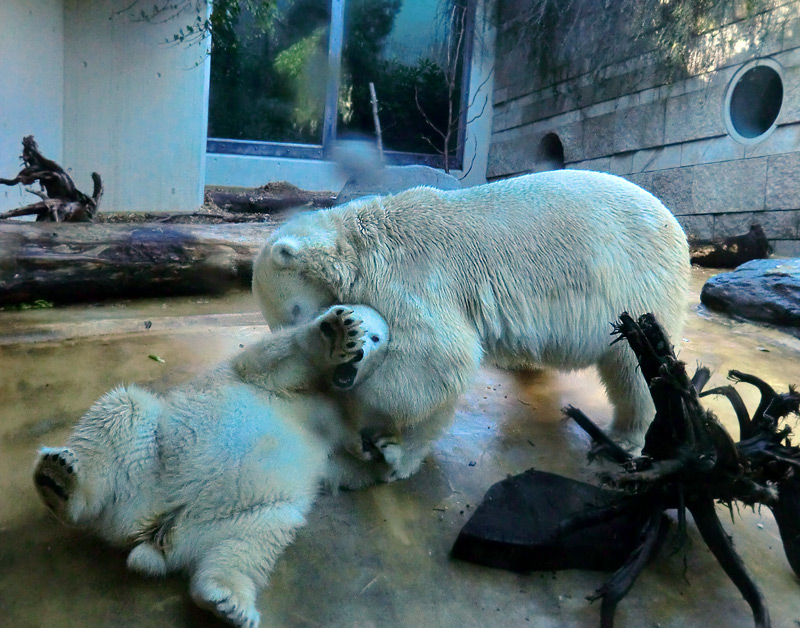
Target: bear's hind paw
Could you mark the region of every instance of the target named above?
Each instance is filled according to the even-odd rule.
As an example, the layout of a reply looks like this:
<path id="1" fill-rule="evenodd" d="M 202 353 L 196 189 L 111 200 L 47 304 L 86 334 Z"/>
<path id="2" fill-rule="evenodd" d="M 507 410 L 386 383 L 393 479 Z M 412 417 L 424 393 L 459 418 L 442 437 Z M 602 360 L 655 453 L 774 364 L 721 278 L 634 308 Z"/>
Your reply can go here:
<path id="1" fill-rule="evenodd" d="M 75 490 L 77 483 L 78 462 L 76 457 L 72 451 L 66 448 L 43 448 L 40 452 L 40 456 L 34 471 L 34 480 L 37 491 L 48 508 L 59 518 L 63 517 L 69 500 Z"/>
<path id="2" fill-rule="evenodd" d="M 162 551 L 150 543 L 141 543 L 132 549 L 127 558 L 127 565 L 130 570 L 150 576 L 164 576 L 167 572 L 167 567 L 165 557 Z"/>
<path id="3" fill-rule="evenodd" d="M 243 600 L 241 596 L 214 578 L 206 578 L 193 584 L 192 596 L 196 604 L 200 607 L 210 611 L 231 624 L 240 628 L 258 628 L 260 621 L 260 615 L 253 603 L 249 603 Z"/>

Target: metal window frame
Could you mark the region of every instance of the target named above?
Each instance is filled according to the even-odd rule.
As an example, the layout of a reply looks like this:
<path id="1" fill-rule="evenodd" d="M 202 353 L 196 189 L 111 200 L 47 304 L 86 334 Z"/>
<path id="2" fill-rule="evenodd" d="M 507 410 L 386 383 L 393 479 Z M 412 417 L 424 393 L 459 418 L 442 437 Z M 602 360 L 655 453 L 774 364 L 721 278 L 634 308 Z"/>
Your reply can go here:
<path id="1" fill-rule="evenodd" d="M 322 144 L 306 144 L 270 141 L 243 140 L 209 137 L 207 141 L 207 153 L 263 157 L 272 157 L 314 160 L 321 160 L 327 157 L 337 136 L 338 99 L 341 77 L 341 63 L 344 33 L 345 0 L 331 0 L 331 25 L 328 50 L 329 72 L 326 90 L 323 124 Z M 450 169 L 459 170 L 463 167 L 464 141 L 466 130 L 467 110 L 470 94 L 470 69 L 474 36 L 475 10 L 476 4 L 474 0 L 468 0 L 467 5 L 466 25 L 467 39 L 462 66 L 462 83 L 456 151 L 451 157 Z M 444 161 L 443 155 L 385 150 L 384 155 L 387 165 L 407 165 L 420 164 L 443 169 Z"/>

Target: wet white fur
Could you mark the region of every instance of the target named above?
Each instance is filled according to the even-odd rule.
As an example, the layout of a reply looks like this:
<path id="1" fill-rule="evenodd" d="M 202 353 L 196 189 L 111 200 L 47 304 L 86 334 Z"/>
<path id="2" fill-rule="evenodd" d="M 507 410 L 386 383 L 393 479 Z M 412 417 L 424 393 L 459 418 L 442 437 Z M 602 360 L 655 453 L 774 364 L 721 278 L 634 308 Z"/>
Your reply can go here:
<path id="1" fill-rule="evenodd" d="M 298 215 L 279 228 L 266 243 L 255 264 L 253 288 L 265 316 L 272 327 L 302 322 L 333 302 L 367 303 L 387 320 L 393 339 L 389 355 L 372 378 L 351 395 L 350 410 L 369 433 L 388 434 L 398 442 L 385 452 L 398 478 L 413 474 L 434 439 L 451 420 L 455 403 L 485 358 L 509 368 L 550 367 L 569 370 L 596 364 L 615 409 L 614 427 L 629 431 L 643 428 L 653 417 L 653 406 L 631 350 L 622 342 L 610 347 L 611 324 L 625 310 L 634 316 L 653 311 L 673 339 L 678 338 L 684 322 L 690 266 L 687 238 L 671 213 L 650 193 L 619 177 L 586 171 L 564 170 L 523 176 L 463 190 L 444 192 L 422 187 L 392 196 L 357 200 L 340 207 Z"/>
<path id="2" fill-rule="evenodd" d="M 302 525 L 322 483 L 334 486 L 373 482 L 361 474 L 364 466 L 339 450 L 353 431 L 343 428 L 339 406 L 322 391 L 330 370 L 320 343 L 318 321 L 271 334 L 226 363 L 163 395 L 134 386 L 120 387 L 101 397 L 79 421 L 64 448 L 43 448 L 37 460 L 37 473 L 45 455 L 67 452 L 75 473 L 57 478 L 70 484 L 70 497 L 63 505 L 50 494 L 50 503 L 59 502 L 54 513 L 66 522 L 95 533 L 110 543 L 132 548 L 128 558 L 129 568 L 155 576 L 179 570 L 190 574 L 192 599 L 237 625 L 253 627 L 259 624 L 255 601 L 278 557 Z M 355 315 L 364 321 L 369 336 L 379 336 L 381 348 L 389 341 L 384 321 L 366 307 L 355 307 Z M 383 348 L 369 352 L 361 363 L 381 361 Z"/>

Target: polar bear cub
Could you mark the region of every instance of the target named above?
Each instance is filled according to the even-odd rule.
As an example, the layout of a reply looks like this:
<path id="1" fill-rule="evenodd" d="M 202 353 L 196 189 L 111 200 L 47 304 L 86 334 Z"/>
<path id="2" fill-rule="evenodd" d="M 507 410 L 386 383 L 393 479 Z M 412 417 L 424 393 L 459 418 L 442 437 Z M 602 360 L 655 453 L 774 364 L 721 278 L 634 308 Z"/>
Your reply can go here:
<path id="1" fill-rule="evenodd" d="M 433 440 L 452 419 L 456 400 L 469 384 L 484 358 L 509 368 L 549 367 L 566 370 L 596 365 L 615 409 L 614 426 L 621 431 L 642 430 L 653 417 L 654 407 L 632 351 L 622 343 L 610 346 L 611 323 L 625 310 L 635 316 L 652 311 L 673 339 L 679 337 L 685 317 L 690 264 L 687 240 L 675 217 L 650 193 L 620 177 L 571 169 L 522 176 L 456 191 L 417 188 L 391 196 L 355 200 L 343 206 L 298 215 L 273 232 L 260 253 L 254 267 L 253 289 L 269 325 L 277 327 L 308 321 L 333 302 L 364 303 L 381 312 L 392 332 L 392 346 L 375 376 L 348 396 L 348 410 L 393 468 L 390 480 L 415 472 Z"/>
<path id="2" fill-rule="evenodd" d="M 188 572 L 192 599 L 234 625 L 255 628 L 260 620 L 254 603 L 278 557 L 302 525 L 322 482 L 332 486 L 368 482 L 363 475 L 356 479 L 349 474 L 361 472 L 350 457 L 339 452 L 353 430 L 345 429 L 337 403 L 325 389 L 332 378 L 334 391 L 358 387 L 383 360 L 390 340 L 384 319 L 368 307 L 335 306 L 310 323 L 269 334 L 261 342 L 196 379 L 161 396 L 134 386 L 120 387 L 104 395 L 79 421 L 64 448 L 41 448 L 34 472 L 35 486 L 46 505 L 62 522 L 91 531 L 110 543 L 131 548 L 127 561 L 129 569 L 156 576 L 175 571 Z"/>

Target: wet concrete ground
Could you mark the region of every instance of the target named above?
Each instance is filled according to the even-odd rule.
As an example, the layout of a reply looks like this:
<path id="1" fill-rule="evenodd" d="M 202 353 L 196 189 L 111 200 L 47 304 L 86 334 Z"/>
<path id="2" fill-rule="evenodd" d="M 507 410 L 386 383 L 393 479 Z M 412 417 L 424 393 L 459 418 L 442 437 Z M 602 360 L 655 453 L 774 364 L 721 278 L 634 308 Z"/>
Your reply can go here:
<path id="1" fill-rule="evenodd" d="M 591 481 L 597 469 L 584 462 L 588 439 L 574 426 L 561 420 L 560 408 L 570 402 L 603 424 L 610 410 L 594 371 L 518 377 L 486 368 L 460 407 L 456 421 L 415 478 L 358 492 L 321 497 L 309 521 L 277 566 L 270 586 L 258 599 L 264 627 L 589 627 L 599 625 L 599 602 L 591 605 L 584 598 L 603 583 L 608 573 L 573 571 L 519 575 L 452 561 L 447 553 L 461 527 L 492 482 L 533 467 Z M 0 625 L 17 628 L 86 626 L 177 627 L 222 625 L 190 604 L 184 579 L 151 580 L 125 572 L 124 554 L 56 524 L 36 497 L 31 480 L 33 457 L 40 444 L 61 445 L 71 426 L 94 399 L 118 382 L 140 382 L 159 388 L 179 382 L 255 340 L 265 329 L 249 294 L 235 294 L 222 299 L 181 299 L 0 313 Z M 665 551 L 646 569 L 617 611 L 618 627 L 753 626 L 749 609 L 691 526 L 689 544 L 675 553 Z M 683 338 L 677 340 L 681 356 L 691 367 L 698 361 L 715 370 L 711 385 L 723 383 L 726 370 L 736 368 L 759 375 L 782 390 L 790 382 L 800 383 L 800 340 L 782 333 L 713 315 L 700 308 L 697 294 L 708 271 L 695 270 L 690 320 Z M 770 511 L 722 513 L 723 522 L 767 599 L 775 628 L 800 626 L 800 583 L 789 567 Z M 732 416 L 724 402 L 709 402 L 733 430 Z M 751 389 L 739 386 L 749 405 L 757 400 Z"/>

